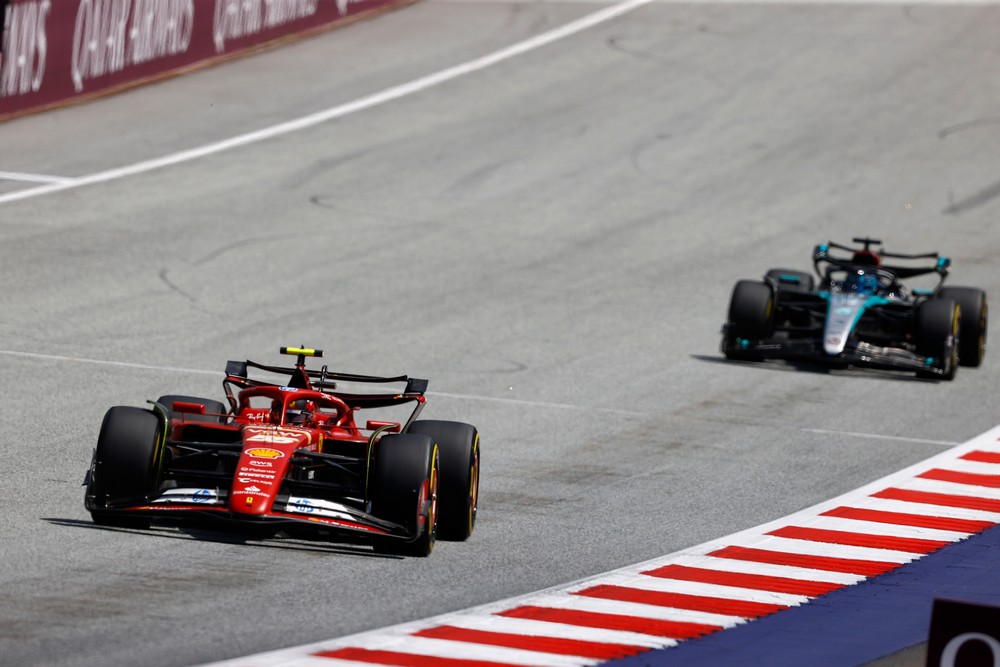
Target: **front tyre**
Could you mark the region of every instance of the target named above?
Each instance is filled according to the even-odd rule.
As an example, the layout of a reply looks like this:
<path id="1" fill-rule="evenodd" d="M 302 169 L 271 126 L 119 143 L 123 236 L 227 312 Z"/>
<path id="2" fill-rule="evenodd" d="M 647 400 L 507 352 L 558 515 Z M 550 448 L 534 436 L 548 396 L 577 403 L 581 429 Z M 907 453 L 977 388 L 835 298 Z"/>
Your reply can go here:
<path id="1" fill-rule="evenodd" d="M 418 433 L 430 436 L 438 446 L 440 454 L 440 466 L 438 535 L 439 539 L 451 541 L 466 541 L 474 530 L 478 506 L 480 462 L 479 433 L 473 425 L 458 422 L 429 420 L 413 422 L 407 433 Z"/>
<path id="2" fill-rule="evenodd" d="M 149 524 L 148 519 L 121 514 L 108 507 L 117 503 L 142 502 L 158 488 L 161 444 L 161 423 L 159 418 L 150 411 L 134 407 L 116 406 L 108 410 L 103 421 L 89 476 L 85 504 L 96 524 L 146 528 Z"/>
<path id="3" fill-rule="evenodd" d="M 935 299 L 918 304 L 914 321 L 914 337 L 918 354 L 932 360 L 932 366 L 940 371 L 925 370 L 917 371 L 917 377 L 950 381 L 954 379 L 959 362 L 959 348 L 960 308 L 952 299 Z"/>
<path id="4" fill-rule="evenodd" d="M 383 436 L 377 444 L 371 475 L 372 515 L 402 526 L 410 539 L 378 539 L 372 544 L 376 553 L 424 557 L 432 553 L 437 533 L 440 466 L 439 449 L 431 438 L 425 435 L 409 433 Z"/>
<path id="5" fill-rule="evenodd" d="M 962 366 L 971 367 L 977 367 L 981 365 L 985 354 L 988 322 L 988 305 L 986 293 L 981 289 L 966 287 L 943 287 L 937 294 L 937 299 L 950 299 L 957 303 L 961 312 L 959 335 L 959 362 Z"/>
<path id="6" fill-rule="evenodd" d="M 748 280 L 737 281 L 732 293 L 722 347 L 724 355 L 729 359 L 736 360 L 758 361 L 764 358 L 760 355 L 748 351 L 744 348 L 753 342 L 770 336 L 774 327 L 774 291 L 768 283 Z"/>

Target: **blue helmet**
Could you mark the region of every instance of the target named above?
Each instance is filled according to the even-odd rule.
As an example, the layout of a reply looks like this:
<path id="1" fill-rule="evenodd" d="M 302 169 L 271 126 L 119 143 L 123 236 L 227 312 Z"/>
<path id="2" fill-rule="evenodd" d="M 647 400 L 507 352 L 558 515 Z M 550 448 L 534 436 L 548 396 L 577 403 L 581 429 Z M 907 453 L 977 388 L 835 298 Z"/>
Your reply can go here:
<path id="1" fill-rule="evenodd" d="M 867 293 L 874 293 L 878 287 L 878 278 L 876 274 L 867 272 L 861 268 L 849 274 L 845 284 L 846 290 Z"/>

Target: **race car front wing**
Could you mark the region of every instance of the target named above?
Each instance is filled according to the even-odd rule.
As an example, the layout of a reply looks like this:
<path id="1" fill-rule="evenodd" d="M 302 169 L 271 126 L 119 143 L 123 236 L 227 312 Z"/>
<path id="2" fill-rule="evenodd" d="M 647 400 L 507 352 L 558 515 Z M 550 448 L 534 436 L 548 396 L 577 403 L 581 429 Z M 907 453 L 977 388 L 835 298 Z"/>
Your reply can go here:
<path id="1" fill-rule="evenodd" d="M 294 526 L 322 531 L 335 531 L 347 537 L 362 537 L 397 538 L 405 541 L 415 537 L 406 527 L 379 518 L 349 505 L 321 499 L 280 494 L 267 514 L 252 516 L 231 512 L 228 507 L 228 494 L 225 489 L 193 488 L 172 488 L 151 499 L 138 499 L 102 509 L 133 516 L 144 515 L 161 518 L 179 518 L 186 516 L 237 524 L 269 525 L 280 530 L 281 526 Z"/>
<path id="2" fill-rule="evenodd" d="M 862 341 L 849 342 L 841 353 L 834 355 L 827 354 L 822 347 L 822 342 L 816 339 L 774 339 L 752 340 L 723 336 L 722 351 L 727 352 L 726 345 L 734 345 L 739 353 L 769 359 L 777 359 L 811 361 L 830 364 L 848 364 L 884 370 L 901 370 L 920 371 L 943 375 L 944 370 L 934 365 L 936 360 L 932 357 L 924 357 L 904 348 L 880 346 Z"/>

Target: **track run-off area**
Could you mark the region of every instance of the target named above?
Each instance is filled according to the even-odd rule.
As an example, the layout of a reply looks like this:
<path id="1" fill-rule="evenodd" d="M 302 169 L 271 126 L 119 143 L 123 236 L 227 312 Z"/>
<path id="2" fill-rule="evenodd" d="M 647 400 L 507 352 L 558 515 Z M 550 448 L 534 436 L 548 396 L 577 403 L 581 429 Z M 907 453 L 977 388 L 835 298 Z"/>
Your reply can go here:
<path id="1" fill-rule="evenodd" d="M 89 103 L 0 124 L 0 271 L 5 281 L 0 347 L 5 373 L 0 451 L 2 526 L 0 664 L 60 666 L 152 664 L 187 667 L 341 638 L 565 588 L 766 527 L 904 471 L 954 453 L 957 473 L 989 475 L 990 456 L 959 460 L 963 445 L 999 424 L 995 355 L 946 384 L 886 372 L 724 362 L 717 347 L 732 284 L 775 267 L 807 269 L 814 245 L 869 234 L 897 252 L 939 251 L 954 260 L 950 282 L 999 294 L 1000 8 L 988 3 L 528 3 L 426 0 L 297 43 Z M 298 540 L 258 541 L 231 533 L 162 526 L 140 531 L 96 527 L 83 508 L 83 479 L 105 410 L 173 393 L 219 398 L 226 359 L 279 363 L 279 345 L 320 346 L 336 371 L 430 378 L 426 418 L 467 421 L 479 427 L 483 448 L 481 503 L 476 532 L 468 543 L 440 543 L 429 559 L 385 558 L 363 547 Z M 948 509 L 951 527 L 889 532 L 912 550 L 939 541 L 985 517 Z M 821 605 L 811 602 L 675 648 L 695 665 L 694 648 Z M 904 490 L 955 496 L 938 478 Z M 1000 600 L 1000 584 L 984 579 L 977 591 Z M 826 640 L 844 644 L 844 630 L 830 620 Z M 841 556 L 882 546 L 839 545 Z M 817 664 L 853 664 L 831 652 Z M 860 597 L 843 608 L 855 615 L 866 609 Z M 809 542 L 788 533 L 770 539 Z"/>

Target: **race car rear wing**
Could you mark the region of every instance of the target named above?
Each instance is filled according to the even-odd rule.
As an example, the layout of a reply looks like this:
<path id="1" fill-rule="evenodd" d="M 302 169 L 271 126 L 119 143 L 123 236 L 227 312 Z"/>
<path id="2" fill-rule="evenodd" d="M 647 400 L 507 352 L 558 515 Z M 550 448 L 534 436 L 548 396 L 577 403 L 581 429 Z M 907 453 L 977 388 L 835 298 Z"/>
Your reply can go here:
<path id="1" fill-rule="evenodd" d="M 934 273 L 938 274 L 942 283 L 950 270 L 951 260 L 936 252 L 912 254 L 897 253 L 872 249 L 873 245 L 881 244 L 880 240 L 865 237 L 851 239 L 855 243 L 863 244 L 862 248 L 852 247 L 831 241 L 815 246 L 813 259 L 816 272 L 822 279 L 826 274 L 821 268 L 821 264 L 843 269 L 847 269 L 864 266 L 873 266 L 893 274 L 898 278 L 902 279 Z M 932 266 L 899 266 L 882 264 L 882 258 L 890 258 L 906 260 L 920 260 L 929 259 L 936 260 Z M 852 253 L 850 257 L 838 257 L 830 254 L 831 248 Z"/>
<path id="2" fill-rule="evenodd" d="M 322 357 L 322 350 L 282 347 L 281 353 L 298 355 L 297 364 L 293 367 L 276 366 L 250 361 L 227 361 L 226 376 L 223 383 L 226 396 L 234 411 L 238 402 L 232 387 L 243 389 L 266 386 L 284 386 L 297 389 L 315 390 L 338 397 L 354 409 L 390 407 L 410 402 L 417 403 L 407 425 L 415 419 L 423 407 L 429 380 L 405 376 L 379 376 L 334 372 L 325 365 L 319 370 L 307 369 L 305 365 L 305 356 Z M 406 383 L 402 391 L 388 391 L 376 393 L 350 393 L 337 390 L 337 381 L 353 383 L 384 384 Z M 250 369 L 287 376 L 288 380 L 282 383 L 250 377 Z"/>
<path id="3" fill-rule="evenodd" d="M 307 369 L 303 367 L 286 367 L 267 365 L 251 361 L 235 361 L 229 360 L 226 367 L 226 376 L 234 379 L 237 384 L 245 383 L 245 387 L 271 385 L 275 383 L 249 378 L 248 370 L 252 368 L 276 374 L 290 375 L 291 379 L 287 386 L 298 388 L 307 388 L 319 390 L 336 389 L 336 381 L 366 383 L 407 383 L 403 393 L 424 395 L 430 382 L 426 379 L 412 378 L 406 375 L 389 377 L 362 375 L 329 371 L 325 365 L 319 370 Z M 307 386 L 302 383 L 302 375 L 306 378 L 316 378 L 317 382 L 309 382 Z"/>

